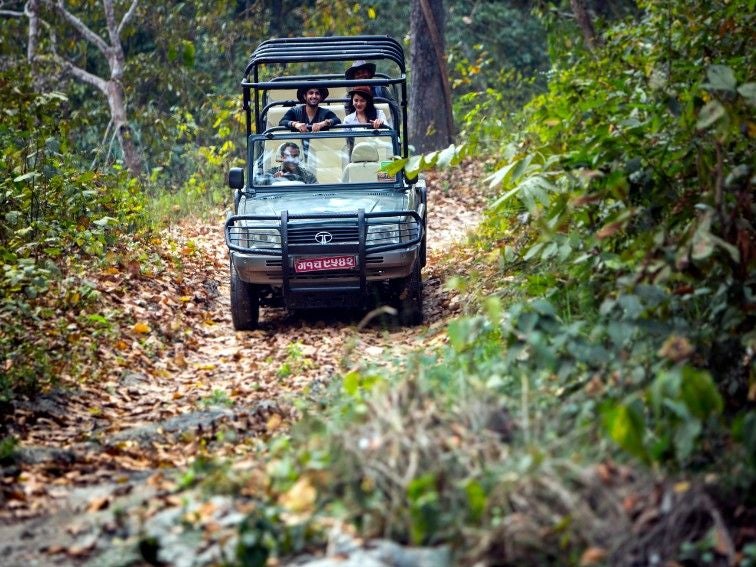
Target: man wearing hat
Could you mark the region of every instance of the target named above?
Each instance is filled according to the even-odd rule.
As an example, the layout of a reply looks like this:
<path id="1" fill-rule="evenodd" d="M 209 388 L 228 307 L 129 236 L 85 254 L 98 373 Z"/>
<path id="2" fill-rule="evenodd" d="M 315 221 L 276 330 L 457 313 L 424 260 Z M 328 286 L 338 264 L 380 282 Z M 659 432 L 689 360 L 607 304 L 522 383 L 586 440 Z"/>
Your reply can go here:
<path id="1" fill-rule="evenodd" d="M 297 99 L 303 104 L 291 108 L 287 111 L 279 122 L 279 126 L 283 126 L 303 133 L 309 130 L 316 132 L 327 129 L 340 123 L 340 119 L 330 110 L 318 107 L 320 103 L 328 97 L 329 91 L 324 87 L 302 87 L 297 90 Z"/>
<path id="2" fill-rule="evenodd" d="M 345 79 L 350 80 L 371 79 L 375 76 L 376 64 L 362 60 L 358 60 L 353 62 L 352 66 L 345 71 Z M 371 90 L 374 97 L 381 97 L 391 101 L 392 97 L 387 87 L 383 86 L 371 86 Z"/>

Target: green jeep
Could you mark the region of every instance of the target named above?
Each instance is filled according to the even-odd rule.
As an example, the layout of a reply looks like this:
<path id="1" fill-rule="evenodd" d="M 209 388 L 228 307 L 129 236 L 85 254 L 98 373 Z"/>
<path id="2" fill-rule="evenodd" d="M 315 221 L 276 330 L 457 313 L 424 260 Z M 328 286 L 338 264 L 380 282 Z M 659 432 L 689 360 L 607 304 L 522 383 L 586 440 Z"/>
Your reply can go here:
<path id="1" fill-rule="evenodd" d="M 342 307 L 364 309 L 383 302 L 395 306 L 400 323 L 412 325 L 423 322 L 421 269 L 425 265 L 426 229 L 426 188 L 423 179 L 408 179 L 402 171 L 389 174 L 385 169 L 395 156 L 408 157 L 406 72 L 403 49 L 397 41 L 387 36 L 277 38 L 259 44 L 247 65 L 242 83 L 247 136 L 246 168 L 231 168 L 228 183 L 234 190 L 234 212 L 225 222 L 225 239 L 230 252 L 231 306 L 235 330 L 251 330 L 258 326 L 260 305 L 296 309 Z M 298 88 L 328 88 L 329 97 L 319 105 L 344 118 L 347 90 L 359 85 L 382 87 L 374 105 L 384 111 L 388 124 L 375 129 L 370 125 L 334 125 L 326 130 L 302 132 L 278 125 L 284 113 L 299 102 L 294 97 Z M 355 59 L 374 63 L 380 72 L 370 79 L 347 80 L 343 72 Z M 293 69 L 297 74 L 280 72 Z"/>

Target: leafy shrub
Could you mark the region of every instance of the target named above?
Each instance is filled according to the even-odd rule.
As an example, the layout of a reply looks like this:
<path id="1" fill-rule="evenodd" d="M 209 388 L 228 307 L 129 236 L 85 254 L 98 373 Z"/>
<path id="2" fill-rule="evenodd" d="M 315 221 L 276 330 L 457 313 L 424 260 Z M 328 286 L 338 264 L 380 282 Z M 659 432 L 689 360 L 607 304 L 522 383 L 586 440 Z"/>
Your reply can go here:
<path id="1" fill-rule="evenodd" d="M 605 32 L 605 43 L 593 56 L 557 61 L 548 91 L 529 103 L 520 117 L 521 129 L 497 137 L 495 127 L 470 114 L 468 126 L 476 135 L 461 146 L 395 163 L 413 173 L 426 168 L 453 163 L 484 148 L 499 150 L 500 160 L 486 181 L 501 191 L 480 231 L 491 244 L 482 253 L 499 246 L 498 269 L 504 280 L 487 284 L 492 298 L 478 300 L 484 315 L 455 321 L 448 328 L 449 341 L 456 353 L 438 369 L 423 372 L 467 385 L 477 381 L 502 397 L 509 412 L 517 412 L 518 433 L 544 447 L 559 440 L 585 441 L 571 446 L 586 457 L 599 458 L 611 449 L 600 441 L 601 434 L 631 455 L 667 471 L 718 471 L 732 480 L 738 493 L 752 491 L 756 478 L 753 460 L 744 456 L 753 452 L 755 342 L 753 190 L 753 138 L 748 126 L 755 104 L 752 70 L 745 42 L 751 20 L 745 3 L 699 2 L 663 6 L 649 1 L 639 22 L 621 22 Z M 418 471 L 427 503 L 442 510 L 461 509 L 425 484 L 424 469 Z M 431 511 L 435 519 L 452 532 L 453 519 Z M 394 510 L 381 499 L 375 509 Z M 405 534 L 414 533 L 405 521 Z"/>
<path id="2" fill-rule="evenodd" d="M 130 237 L 144 227 L 144 201 L 137 183 L 118 170 L 106 172 L 88 170 L 70 150 L 68 138 L 76 126 L 71 122 L 57 120 L 66 104 L 66 97 L 56 92 L 37 93 L 31 87 L 22 68 L 0 74 L 0 106 L 6 118 L 0 124 L 0 151 L 4 157 L 0 170 L 0 256 L 3 265 L 0 276 L 0 351 L 4 371 L 0 375 L 0 399 L 6 400 L 19 391 L 33 392 L 54 382 L 56 377 L 74 371 L 94 357 L 95 344 L 82 340 L 82 329 L 88 329 L 93 337 L 108 330 L 108 320 L 102 317 L 91 319 L 87 308 L 98 296 L 81 274 L 84 266 L 97 261 L 124 236 Z"/>
<path id="3" fill-rule="evenodd" d="M 615 440 L 620 418 L 623 428 L 644 422 L 649 425 L 631 452 L 658 460 L 689 461 L 705 437 L 703 429 L 720 410 L 725 410 L 723 425 L 732 417 L 752 413 L 752 378 L 754 371 L 754 260 L 752 141 L 747 124 L 754 105 L 754 84 L 743 38 L 750 21 L 743 3 L 691 3 L 673 7 L 644 2 L 645 13 L 639 22 L 622 22 L 609 29 L 594 56 L 557 60 L 547 93 L 534 98 L 521 116 L 522 130 L 495 142 L 502 159 L 487 181 L 502 192 L 493 204 L 483 231 L 490 240 L 502 243 L 502 271 L 526 270 L 532 276 L 515 278 L 507 293 L 509 297 L 546 297 L 558 313 L 583 326 L 586 337 L 619 332 L 632 339 L 631 347 L 646 352 L 639 357 L 619 349 L 618 356 L 644 364 L 631 374 L 639 376 L 610 393 L 616 403 L 603 414 Z M 451 162 L 478 150 L 468 145 L 413 159 L 402 165 L 415 170 Z M 661 405 L 679 404 L 676 418 L 659 410 L 658 388 L 662 376 L 676 376 L 677 393 Z M 529 240 L 511 247 L 510 228 L 522 223 L 525 218 Z M 677 440 L 662 436 L 654 452 L 639 441 L 648 431 L 666 432 Z M 715 411 L 697 416 L 690 409 L 700 403 Z M 471 140 L 475 144 L 496 139 L 487 133 Z M 689 398 L 683 393 L 691 382 L 697 384 Z M 547 347 L 542 355 L 555 357 L 554 347 Z M 649 42 L 648 37 L 666 37 L 665 42 Z M 716 385 L 716 396 L 709 391 L 708 383 Z"/>

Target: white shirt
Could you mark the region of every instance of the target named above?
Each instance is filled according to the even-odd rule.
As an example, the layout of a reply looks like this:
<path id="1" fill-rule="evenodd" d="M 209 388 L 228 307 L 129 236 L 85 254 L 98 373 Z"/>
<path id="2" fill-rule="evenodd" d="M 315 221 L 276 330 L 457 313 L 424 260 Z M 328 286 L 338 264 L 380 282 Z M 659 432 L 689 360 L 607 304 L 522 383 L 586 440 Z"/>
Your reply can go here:
<path id="1" fill-rule="evenodd" d="M 342 124 L 348 125 L 351 124 L 362 124 L 358 120 L 356 111 L 346 116 Z M 386 117 L 385 113 L 381 109 L 377 109 L 377 119 L 381 120 L 384 125 L 390 126 L 390 124 Z"/>

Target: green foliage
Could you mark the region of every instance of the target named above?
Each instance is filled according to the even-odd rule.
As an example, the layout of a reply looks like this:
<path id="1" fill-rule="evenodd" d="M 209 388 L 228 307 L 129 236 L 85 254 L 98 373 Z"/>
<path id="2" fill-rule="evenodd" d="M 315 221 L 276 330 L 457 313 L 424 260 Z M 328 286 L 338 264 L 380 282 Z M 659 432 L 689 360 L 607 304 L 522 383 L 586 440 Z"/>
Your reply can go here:
<path id="1" fill-rule="evenodd" d="M 731 479 L 736 490 L 751 490 L 756 480 L 753 452 L 754 442 L 753 393 L 756 373 L 755 346 L 753 189 L 753 70 L 744 41 L 752 20 L 745 2 L 717 3 L 694 2 L 678 5 L 646 3 L 643 19 L 617 23 L 604 33 L 605 44 L 591 55 L 572 50 L 557 62 L 547 92 L 532 99 L 519 118 L 519 127 L 508 133 L 506 123 L 481 119 L 497 102 L 484 100 L 468 113 L 465 144 L 444 151 L 390 164 L 390 169 L 404 168 L 410 176 L 443 164 L 453 164 L 483 148 L 497 147 L 500 157 L 486 181 L 501 194 L 491 205 L 479 240 L 499 244 L 498 267 L 507 283 L 489 284 L 495 296 L 481 301 L 485 315 L 454 321 L 447 330 L 454 354 L 442 367 L 425 371 L 427 376 L 464 394 L 472 380 L 503 396 L 510 411 L 518 411 L 522 440 L 595 439 L 599 432 L 628 454 L 648 464 L 668 470 L 717 471 Z M 594 442 L 595 459 L 610 448 Z M 591 449 L 581 445 L 580 452 L 591 457 Z M 547 399 L 551 396 L 561 404 L 555 408 Z"/>
<path id="2" fill-rule="evenodd" d="M 618 358 L 605 369 L 632 378 L 606 393 L 616 400 L 603 408 L 603 420 L 608 435 L 635 456 L 654 461 L 690 462 L 718 415 L 745 407 L 754 372 L 754 264 L 752 138 L 753 86 L 752 70 L 743 41 L 751 21 L 744 3 L 693 3 L 683 5 L 644 5 L 646 15 L 638 22 L 621 22 L 606 31 L 604 46 L 589 57 L 575 58 L 575 52 L 558 61 L 547 93 L 536 97 L 522 113 L 520 132 L 501 136 L 501 159 L 487 181 L 502 193 L 492 204 L 484 231 L 494 241 L 508 241 L 507 232 L 525 219 L 529 242 L 501 249 L 502 271 L 526 270 L 533 275 L 513 279 L 521 292 L 507 290 L 507 296 L 547 297 L 560 315 L 572 318 L 597 349 L 611 347 L 604 356 Z M 451 164 L 496 136 L 494 128 L 475 126 L 468 144 L 452 149 Z M 403 164 L 411 175 L 438 164 L 437 155 L 418 156 Z M 546 345 L 538 355 L 544 360 L 557 359 L 555 345 Z M 458 328 L 449 328 L 452 344 L 459 345 Z M 665 37 L 664 42 L 647 42 L 648 37 Z"/>
<path id="3" fill-rule="evenodd" d="M 75 372 L 94 359 L 96 344 L 83 340 L 81 329 L 89 329 L 92 338 L 111 332 L 107 320 L 90 312 L 97 297 L 92 285 L 78 275 L 87 262 L 94 262 L 126 235 L 133 235 L 144 228 L 144 201 L 138 185 L 121 171 L 89 170 L 71 150 L 68 140 L 69 128 L 74 129 L 74 123 L 61 123 L 58 118 L 68 103 L 67 98 L 59 92 L 37 93 L 33 91 L 23 68 L 0 74 L 0 105 L 4 118 L 0 124 L 0 152 L 3 156 L 0 172 L 0 237 L 0 353 L 4 368 L 0 378 L 0 400 L 8 400 L 16 392 L 32 392 L 51 385 L 60 374 Z"/>
<path id="4" fill-rule="evenodd" d="M 297 341 L 287 345 L 286 352 L 286 357 L 276 373 L 279 378 L 285 378 L 314 367 L 314 361 L 303 354 L 301 343 Z"/>
<path id="5" fill-rule="evenodd" d="M 602 412 L 602 422 L 610 438 L 630 453 L 646 461 L 662 461 L 666 455 L 671 455 L 684 464 L 694 451 L 708 419 L 720 414 L 722 410 L 722 399 L 709 374 L 687 366 L 682 366 L 660 373 L 644 394 L 652 411 L 653 429 L 645 422 L 643 402 L 634 396 L 621 403 L 607 403 Z"/>
<path id="6" fill-rule="evenodd" d="M 9 463 L 13 461 L 18 444 L 18 442 L 15 438 L 11 436 L 7 436 L 0 439 L 0 464 L 4 465 Z"/>
<path id="7" fill-rule="evenodd" d="M 458 122 L 464 125 L 458 137 L 466 142 L 492 147 L 502 131 L 512 127 L 512 116 L 534 95 L 544 90 L 548 59 L 546 52 L 546 34 L 538 19 L 526 8 L 507 2 L 477 2 L 462 0 L 455 2 L 447 2 L 449 10 L 445 36 L 451 87 L 454 94 L 454 115 Z"/>
<path id="8" fill-rule="evenodd" d="M 305 541 L 312 540 L 313 535 L 306 524 L 294 523 L 284 518 L 283 511 L 275 507 L 267 506 L 261 506 L 258 510 L 247 516 L 240 525 L 239 534 L 239 540 L 236 547 L 236 559 L 240 565 L 252 567 L 263 567 L 268 564 L 269 557 L 281 557 L 303 549 Z"/>
<path id="9" fill-rule="evenodd" d="M 218 406 L 230 407 L 233 405 L 233 401 L 225 390 L 219 389 L 213 389 L 212 393 L 208 396 L 200 400 L 200 405 L 205 408 L 217 407 Z"/>

